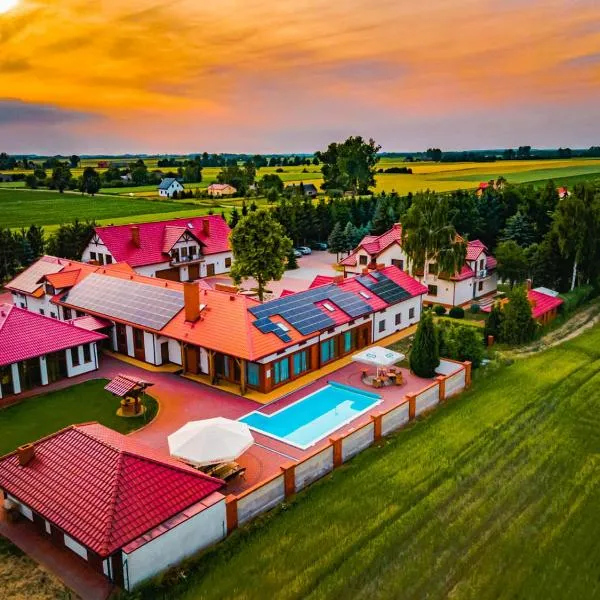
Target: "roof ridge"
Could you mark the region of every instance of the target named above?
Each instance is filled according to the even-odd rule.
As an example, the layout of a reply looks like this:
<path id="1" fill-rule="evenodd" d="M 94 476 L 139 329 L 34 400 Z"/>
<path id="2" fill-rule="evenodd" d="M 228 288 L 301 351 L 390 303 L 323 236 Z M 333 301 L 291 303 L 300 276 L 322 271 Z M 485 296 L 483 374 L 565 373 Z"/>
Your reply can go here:
<path id="1" fill-rule="evenodd" d="M 109 507 L 104 524 L 104 534 L 101 542 L 103 551 L 108 553 L 108 550 L 111 546 L 110 542 L 112 538 L 114 519 L 119 488 L 120 488 L 120 480 L 122 472 L 122 465 L 124 452 L 117 449 L 118 455 L 113 484 L 110 496 Z M 101 443 L 104 441 L 94 437 L 94 439 Z M 109 448 L 114 449 L 112 445 L 106 444 Z"/>

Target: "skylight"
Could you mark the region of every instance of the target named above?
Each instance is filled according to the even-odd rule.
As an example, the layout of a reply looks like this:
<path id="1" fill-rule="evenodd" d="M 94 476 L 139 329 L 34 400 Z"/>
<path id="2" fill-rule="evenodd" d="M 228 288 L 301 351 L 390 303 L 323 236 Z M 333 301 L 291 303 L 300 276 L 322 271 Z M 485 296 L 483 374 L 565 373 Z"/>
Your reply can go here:
<path id="1" fill-rule="evenodd" d="M 282 323 L 277 323 L 278 327 L 284 332 L 289 332 L 289 328 L 285 325 Z"/>
<path id="2" fill-rule="evenodd" d="M 335 309 L 334 308 L 332 305 L 326 302 L 324 302 L 323 305 L 324 308 L 330 312 L 334 312 Z"/>
<path id="3" fill-rule="evenodd" d="M 367 293 L 364 291 L 359 291 L 360 295 L 366 299 L 370 299 L 371 296 Z"/>

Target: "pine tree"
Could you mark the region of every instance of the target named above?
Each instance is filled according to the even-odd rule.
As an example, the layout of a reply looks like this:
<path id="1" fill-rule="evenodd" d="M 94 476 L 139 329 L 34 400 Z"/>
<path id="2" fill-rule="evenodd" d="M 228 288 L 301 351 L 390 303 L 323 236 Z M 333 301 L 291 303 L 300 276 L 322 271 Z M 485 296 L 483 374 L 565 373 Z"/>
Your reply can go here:
<path id="1" fill-rule="evenodd" d="M 422 314 L 417 330 L 409 359 L 411 369 L 417 376 L 428 378 L 433 377 L 440 362 L 439 357 L 439 340 L 430 310 Z"/>
<path id="2" fill-rule="evenodd" d="M 535 335 L 536 329 L 536 324 L 532 315 L 532 309 L 526 292 L 524 287 L 520 286 L 513 289 L 509 296 L 509 300 L 504 309 L 504 319 L 502 323 L 501 336 L 501 341 L 511 345 L 519 345 L 531 341 Z"/>
<path id="3" fill-rule="evenodd" d="M 484 337 L 487 342 L 488 336 L 493 336 L 496 341 L 501 341 L 502 329 L 502 325 L 504 318 L 504 313 L 501 305 L 499 302 L 495 302 L 486 321 L 484 328 Z"/>
<path id="4" fill-rule="evenodd" d="M 336 260 L 339 260 L 339 254 L 344 251 L 345 247 L 345 239 L 344 232 L 339 221 L 334 224 L 335 225 L 328 239 L 328 248 L 330 253 L 336 253 Z"/>
<path id="5" fill-rule="evenodd" d="M 289 270 L 293 270 L 298 268 L 298 264 L 294 249 L 293 246 L 288 254 L 286 269 Z"/>
<path id="6" fill-rule="evenodd" d="M 348 221 L 345 228 L 343 232 L 344 240 L 344 252 L 348 252 L 352 251 L 357 244 L 356 240 L 357 236 L 357 230 L 351 221 Z"/>
<path id="7" fill-rule="evenodd" d="M 372 231 L 373 235 L 381 235 L 390 229 L 394 224 L 395 218 L 393 210 L 389 211 L 390 208 L 387 197 L 381 196 L 377 202 L 372 221 Z"/>
<path id="8" fill-rule="evenodd" d="M 229 228 L 234 229 L 238 222 L 239 222 L 240 216 L 236 206 L 234 206 L 231 211 L 229 223 Z"/>
<path id="9" fill-rule="evenodd" d="M 45 243 L 44 234 L 44 230 L 42 227 L 32 224 L 29 228 L 26 233 L 27 240 L 30 245 L 34 258 L 41 256 L 44 252 Z"/>

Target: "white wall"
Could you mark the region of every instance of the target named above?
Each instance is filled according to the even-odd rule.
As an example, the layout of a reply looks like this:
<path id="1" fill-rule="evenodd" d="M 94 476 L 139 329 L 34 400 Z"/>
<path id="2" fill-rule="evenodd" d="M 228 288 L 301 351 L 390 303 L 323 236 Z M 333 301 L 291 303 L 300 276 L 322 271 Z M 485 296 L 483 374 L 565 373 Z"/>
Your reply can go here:
<path id="1" fill-rule="evenodd" d="M 422 303 L 420 295 L 389 307 L 383 312 L 380 311 L 374 314 L 373 331 L 374 342 L 390 335 L 395 332 L 406 328 L 413 324 L 417 323 L 420 319 L 421 305 Z M 397 314 L 401 314 L 401 320 L 399 325 L 395 325 L 395 318 Z M 385 321 L 385 328 L 381 333 L 379 330 L 379 323 Z M 414 308 L 414 314 L 412 318 L 409 318 L 410 308 Z"/>
<path id="2" fill-rule="evenodd" d="M 91 352 L 91 361 L 84 364 L 83 346 L 78 346 L 76 349 L 78 353 L 80 365 L 73 367 L 70 349 L 65 350 L 66 355 L 67 371 L 68 377 L 71 377 L 96 370 L 98 367 L 98 355 L 96 343 L 93 342 Z"/>
<path id="3" fill-rule="evenodd" d="M 96 260 L 100 263 L 99 255 L 103 255 L 103 263 L 106 264 L 107 262 L 106 257 L 110 255 L 112 262 L 116 262 L 114 258 L 110 252 L 107 248 L 102 242 L 99 237 L 99 243 L 95 243 L 91 242 L 87 245 L 83 252 L 82 257 L 82 262 L 88 262 L 92 259 L 90 253 L 95 252 L 97 257 Z"/>
<path id="4" fill-rule="evenodd" d="M 408 261 L 406 255 L 402 249 L 398 244 L 394 243 L 378 255 L 375 258 L 376 263 L 385 265 L 386 267 L 392 265 L 392 260 L 401 260 L 404 262 L 403 266 L 403 270 L 407 271 L 408 265 Z M 372 255 L 370 255 L 362 248 L 356 252 L 356 258 L 357 262 L 356 266 L 351 266 L 345 267 L 346 273 L 360 274 L 365 267 L 372 262 L 371 261 Z M 360 259 L 361 256 L 366 257 L 367 261 L 366 264 L 361 264 Z"/>
<path id="5" fill-rule="evenodd" d="M 227 533 L 225 500 L 224 496 L 220 501 L 148 542 L 129 554 L 123 553 L 125 585 L 129 591 L 143 581 L 155 575 L 206 547 L 217 542 L 225 537 Z M 129 586 L 126 585 L 129 578 Z"/>
<path id="6" fill-rule="evenodd" d="M 126 325 L 126 332 L 127 350 L 127 354 L 132 357 L 134 357 L 135 353 L 133 335 L 133 329 L 130 325 Z"/>
<path id="7" fill-rule="evenodd" d="M 88 558 L 87 549 L 82 545 L 66 534 L 64 534 L 64 540 L 65 546 L 71 550 L 85 560 L 89 559 Z"/>
<path id="8" fill-rule="evenodd" d="M 497 286 L 498 276 L 496 271 L 493 271 L 489 276 L 482 280 L 483 288 L 480 292 L 478 286 L 476 292 L 476 297 L 478 298 L 497 291 Z"/>
<path id="9" fill-rule="evenodd" d="M 474 278 L 470 278 L 464 280 L 455 282 L 456 289 L 455 294 L 455 298 L 454 305 L 459 306 L 465 303 L 473 301 L 473 288 L 476 284 Z"/>
<path id="10" fill-rule="evenodd" d="M 181 349 L 181 345 L 179 341 L 164 336 L 154 335 L 156 358 L 156 364 L 161 364 L 161 343 L 168 343 L 169 353 L 169 362 L 180 365 L 182 364 Z"/>
<path id="11" fill-rule="evenodd" d="M 161 359 L 160 352 L 158 353 L 156 352 L 155 339 L 155 335 L 149 332 L 145 331 L 143 333 L 144 345 L 145 357 L 145 361 L 151 364 L 155 364 L 157 365 L 161 363 Z"/>
<path id="12" fill-rule="evenodd" d="M 138 266 L 134 267 L 134 271 L 138 274 L 151 277 L 155 277 L 157 271 L 166 269 L 170 268 L 170 264 L 168 260 L 164 262 L 151 265 Z"/>
<path id="13" fill-rule="evenodd" d="M 230 258 L 233 260 L 232 252 L 229 251 L 227 252 L 205 255 L 205 262 L 200 264 L 200 277 L 207 277 L 207 264 L 215 264 L 215 274 L 219 274 L 229 272 L 230 268 L 225 266 L 225 259 Z"/>

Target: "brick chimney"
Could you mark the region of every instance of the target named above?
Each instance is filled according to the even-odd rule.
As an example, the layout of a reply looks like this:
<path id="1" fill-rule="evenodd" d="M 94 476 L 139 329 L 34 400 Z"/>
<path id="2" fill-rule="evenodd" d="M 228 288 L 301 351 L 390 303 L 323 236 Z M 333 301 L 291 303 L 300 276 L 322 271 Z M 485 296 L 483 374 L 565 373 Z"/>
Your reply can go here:
<path id="1" fill-rule="evenodd" d="M 200 317 L 199 294 L 199 287 L 197 283 L 191 282 L 186 282 L 183 284 L 184 288 L 184 297 L 185 319 L 186 322 L 196 322 Z"/>
<path id="2" fill-rule="evenodd" d="M 130 227 L 131 235 L 131 239 L 134 245 L 138 248 L 140 247 L 140 233 L 139 226 L 137 225 L 131 225 Z"/>
<path id="3" fill-rule="evenodd" d="M 202 231 L 204 235 L 204 236 L 209 237 L 210 233 L 210 220 L 209 218 L 205 218 L 202 222 Z"/>
<path id="4" fill-rule="evenodd" d="M 525 282 L 525 287 L 527 291 L 530 291 L 532 288 L 532 280 L 528 278 Z"/>
<path id="5" fill-rule="evenodd" d="M 24 467 L 28 465 L 35 456 L 35 450 L 33 444 L 26 444 L 21 446 L 17 450 L 17 454 L 20 465 Z"/>

